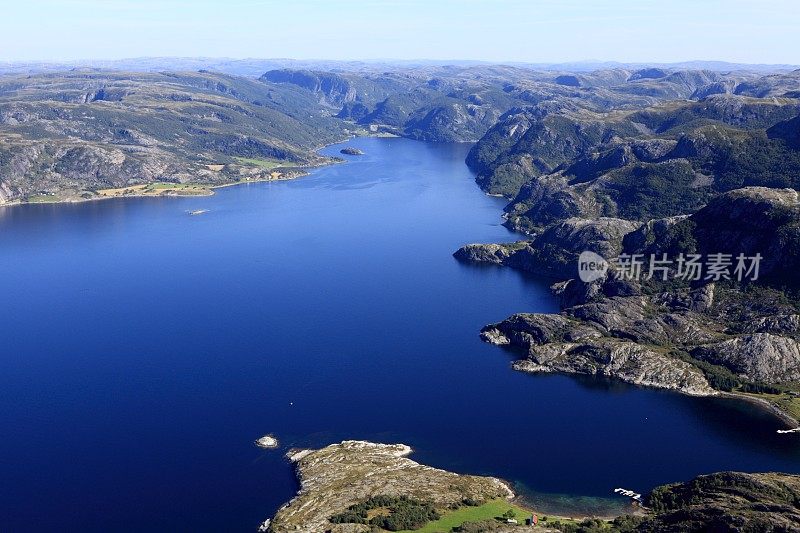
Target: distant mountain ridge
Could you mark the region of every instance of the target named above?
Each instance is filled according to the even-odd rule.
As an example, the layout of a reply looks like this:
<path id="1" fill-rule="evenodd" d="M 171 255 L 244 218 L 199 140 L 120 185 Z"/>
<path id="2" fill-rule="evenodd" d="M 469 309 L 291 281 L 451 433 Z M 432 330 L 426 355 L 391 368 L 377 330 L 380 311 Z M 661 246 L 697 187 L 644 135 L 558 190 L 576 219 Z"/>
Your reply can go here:
<path id="1" fill-rule="evenodd" d="M 269 70 L 286 68 L 299 69 L 357 71 L 368 69 L 405 68 L 440 66 L 486 66 L 499 64 L 538 70 L 559 70 L 583 72 L 613 68 L 636 69 L 651 67 L 673 69 L 703 69 L 724 72 L 745 70 L 762 73 L 797 70 L 800 65 L 784 64 L 756 64 L 698 60 L 669 63 L 645 63 L 589 60 L 585 61 L 542 63 L 538 62 L 459 60 L 428 60 L 424 59 L 408 60 L 389 59 L 341 60 L 273 58 L 221 58 L 199 57 L 141 57 L 102 60 L 42 61 L 0 61 L 0 73 L 37 73 L 58 71 L 76 68 L 89 68 L 147 72 L 165 70 L 213 70 L 229 74 L 257 77 Z"/>
<path id="2" fill-rule="evenodd" d="M 394 66 L 361 62 L 333 63 L 339 70 L 287 67 L 292 61 L 180 59 L 153 59 L 106 63 L 142 67 L 146 72 L 86 69 L 34 74 L 0 75 L 0 197 L 7 202 L 71 190 L 72 197 L 92 197 L 96 190 L 163 181 L 185 183 L 227 183 L 256 173 L 257 165 L 305 166 L 321 160 L 312 152 L 321 145 L 359 133 L 387 133 L 432 142 L 477 142 L 467 160 L 485 191 L 517 199 L 509 208 L 509 224 L 526 230 L 563 216 L 662 216 L 699 206 L 707 196 L 709 172 L 727 176 L 715 189 L 728 190 L 733 185 L 792 184 L 753 180 L 735 168 L 733 157 L 743 150 L 752 156 L 766 148 L 773 151 L 749 166 L 751 175 L 769 167 L 775 172 L 795 168 L 793 129 L 799 109 L 800 71 L 764 74 L 753 72 L 673 69 L 655 66 L 584 71 L 548 70 L 485 64 Z M 657 201 L 658 212 L 638 201 L 628 206 L 624 197 L 663 187 L 665 175 L 675 176 L 687 197 L 670 208 Z M 171 62 L 189 67 L 254 68 L 275 66 L 256 77 L 225 74 L 206 68 L 195 71 L 161 70 Z M 545 203 L 537 200 L 543 191 L 549 191 Z"/>

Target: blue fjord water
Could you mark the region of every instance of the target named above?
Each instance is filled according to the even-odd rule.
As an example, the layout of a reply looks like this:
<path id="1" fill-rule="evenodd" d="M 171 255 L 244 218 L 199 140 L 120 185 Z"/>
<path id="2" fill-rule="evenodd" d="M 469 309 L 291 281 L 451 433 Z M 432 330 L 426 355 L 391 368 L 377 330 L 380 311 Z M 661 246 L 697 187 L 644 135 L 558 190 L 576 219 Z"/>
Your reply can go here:
<path id="1" fill-rule="evenodd" d="M 606 498 L 617 485 L 645 491 L 658 484 L 722 469 L 800 471 L 800 440 L 774 434 L 780 424 L 770 416 L 738 402 L 694 398 L 589 379 L 526 375 L 509 370 L 510 354 L 478 340 L 479 327 L 518 311 L 557 311 L 546 280 L 531 279 L 509 269 L 460 265 L 450 254 L 464 243 L 514 240 L 500 224 L 502 201 L 482 195 L 463 162 L 467 146 L 365 138 L 349 142 L 367 153 L 295 181 L 231 187 L 203 198 L 111 200 L 77 205 L 32 205 L 0 209 L 0 326 L 0 531 L 251 531 L 293 495 L 298 485 L 282 453 L 292 446 L 319 446 L 349 438 L 408 443 L 418 461 L 461 472 L 496 475 L 514 482 L 539 505 L 565 506 L 554 493 Z M 263 451 L 252 440 L 270 431 L 281 439 L 282 450 Z M 578 505 L 597 510 L 604 502 L 585 498 Z M 192 209 L 209 209 L 202 216 L 187 216 Z M 324 150 L 336 155 L 341 145 Z"/>

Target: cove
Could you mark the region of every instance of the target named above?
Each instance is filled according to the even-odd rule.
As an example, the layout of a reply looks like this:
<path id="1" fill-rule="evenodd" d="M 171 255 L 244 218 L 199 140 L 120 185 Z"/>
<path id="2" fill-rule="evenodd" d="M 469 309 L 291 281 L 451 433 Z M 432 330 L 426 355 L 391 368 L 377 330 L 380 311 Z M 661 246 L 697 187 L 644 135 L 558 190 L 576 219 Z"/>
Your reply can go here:
<path id="1" fill-rule="evenodd" d="M 479 341 L 478 329 L 518 311 L 556 312 L 558 306 L 546 287 L 550 284 L 508 269 L 461 265 L 450 256 L 463 243 L 518 240 L 500 224 L 503 201 L 483 195 L 463 161 L 469 146 L 430 144 L 408 140 L 361 138 L 323 150 L 332 156 L 348 145 L 366 152 L 297 180 L 223 188 L 212 197 L 123 199 L 71 205 L 29 205 L 0 209 L 0 323 L 3 327 L 0 372 L 0 529 L 11 531 L 252 531 L 293 495 L 298 485 L 283 454 L 288 447 L 320 446 L 347 438 L 412 445 L 416 461 L 460 472 L 495 475 L 513 482 L 535 503 L 565 510 L 603 510 L 614 487 L 622 486 L 644 492 L 656 485 L 719 470 L 800 472 L 800 444 L 795 435 L 776 435 L 780 423 L 767 413 L 733 400 L 692 398 L 610 382 L 556 375 L 532 376 L 510 371 L 508 353 Z M 280 450 L 260 450 L 252 440 L 272 432 L 282 441 Z M 565 501 L 559 493 L 582 497 Z"/>

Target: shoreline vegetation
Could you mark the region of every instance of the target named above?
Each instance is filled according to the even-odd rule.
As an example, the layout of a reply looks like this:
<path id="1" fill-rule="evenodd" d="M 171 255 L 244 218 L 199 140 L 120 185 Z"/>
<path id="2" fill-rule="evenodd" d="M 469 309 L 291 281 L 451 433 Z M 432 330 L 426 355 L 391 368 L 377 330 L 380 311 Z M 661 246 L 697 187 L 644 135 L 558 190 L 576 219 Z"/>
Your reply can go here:
<path id="1" fill-rule="evenodd" d="M 787 428 L 794 430 L 800 428 L 800 401 L 792 400 L 790 406 L 784 407 L 775 402 L 780 402 L 780 398 L 774 398 L 776 395 L 748 393 L 736 391 L 732 392 L 721 391 L 718 397 L 727 398 L 737 401 L 745 402 L 756 406 L 769 413 L 786 424 Z"/>
<path id="2" fill-rule="evenodd" d="M 294 464 L 300 487 L 296 496 L 277 511 L 273 517 L 263 522 L 258 530 L 276 533 L 294 531 L 368 532 L 374 527 L 390 531 L 432 533 L 443 531 L 486 531 L 483 525 L 490 525 L 492 530 L 514 531 L 535 515 L 541 527 L 558 521 L 567 528 L 576 527 L 584 518 L 611 524 L 617 517 L 565 516 L 537 511 L 513 492 L 509 483 L 498 478 L 458 474 L 420 464 L 408 458 L 414 450 L 404 444 L 384 444 L 362 441 L 344 441 L 319 449 L 292 449 L 285 456 Z M 642 515 L 641 509 L 630 506 L 630 515 Z M 412 522 L 415 527 L 402 527 Z"/>
<path id="3" fill-rule="evenodd" d="M 699 476 L 692 480 L 655 487 L 639 502 L 632 501 L 618 516 L 569 516 L 538 511 L 514 493 L 507 482 L 497 478 L 459 474 L 420 464 L 408 458 L 413 449 L 404 444 L 383 444 L 364 441 L 345 441 L 318 449 L 290 450 L 286 456 L 294 465 L 300 487 L 295 497 L 259 526 L 258 531 L 270 533 L 306 532 L 351 533 L 373 533 L 391 531 L 429 533 L 455 532 L 468 533 L 519 533 L 532 530 L 530 521 L 535 521 L 534 531 L 574 533 L 632 533 L 637 532 L 706 530 L 745 531 L 736 527 L 747 522 L 748 531 L 791 531 L 800 521 L 800 510 L 796 503 L 800 495 L 800 476 L 775 473 L 722 472 Z"/>
<path id="4" fill-rule="evenodd" d="M 562 279 L 551 287 L 560 300 L 560 311 L 554 314 L 518 313 L 481 329 L 483 341 L 513 349 L 519 355 L 512 368 L 531 373 L 547 372 L 608 376 L 635 385 L 670 390 L 693 396 L 719 397 L 742 401 L 766 410 L 789 428 L 800 427 L 800 301 L 797 290 L 800 202 L 795 188 L 744 187 L 720 194 L 691 215 L 641 222 L 603 217 L 591 220 L 575 217 L 556 222 L 522 242 L 466 245 L 453 254 L 460 261 L 501 265 L 537 274 L 559 273 Z M 761 267 L 759 279 L 738 283 L 729 277 L 713 280 L 650 279 L 625 276 L 613 260 L 599 278 L 582 282 L 578 275 L 578 256 L 587 250 L 604 257 L 656 257 L 725 254 L 730 257 L 745 256 L 769 249 L 770 257 Z"/>
<path id="5" fill-rule="evenodd" d="M 0 208 L 25 205 L 46 204 L 73 204 L 117 198 L 130 198 L 165 197 L 170 198 L 214 195 L 216 189 L 250 184 L 292 180 L 307 177 L 313 170 L 336 164 L 347 163 L 346 159 L 333 156 L 319 156 L 323 159 L 318 162 L 299 166 L 287 166 L 284 161 L 266 158 L 233 157 L 235 164 L 209 164 L 205 167 L 212 172 L 221 172 L 229 166 L 241 167 L 239 169 L 258 169 L 268 173 L 220 183 L 202 182 L 177 182 L 157 181 L 112 188 L 76 190 L 63 190 L 53 193 L 44 193 L 32 195 L 24 199 L 5 202 L 0 202 Z M 346 138 L 318 146 L 313 152 L 317 153 L 324 148 L 344 143 L 359 137 L 388 138 L 398 138 L 398 135 L 384 131 L 372 132 L 357 129 L 355 133 Z M 363 151 L 355 148 L 345 148 L 340 152 L 346 155 L 363 155 Z"/>
<path id="6" fill-rule="evenodd" d="M 59 191 L 58 193 L 34 195 L 28 198 L 0 204 L 0 207 L 40 204 L 71 204 L 119 198 L 173 197 L 212 196 L 216 189 L 250 184 L 292 180 L 308 176 L 315 169 L 330 165 L 345 162 L 331 157 L 328 161 L 312 165 L 306 165 L 302 167 L 284 167 L 278 162 L 265 159 L 251 159 L 241 160 L 240 163 L 268 170 L 269 174 L 243 178 L 233 181 L 218 183 L 188 182 L 178 183 L 157 181 L 114 188 L 74 191 Z M 221 171 L 226 165 L 208 165 L 209 169 L 215 172 Z"/>

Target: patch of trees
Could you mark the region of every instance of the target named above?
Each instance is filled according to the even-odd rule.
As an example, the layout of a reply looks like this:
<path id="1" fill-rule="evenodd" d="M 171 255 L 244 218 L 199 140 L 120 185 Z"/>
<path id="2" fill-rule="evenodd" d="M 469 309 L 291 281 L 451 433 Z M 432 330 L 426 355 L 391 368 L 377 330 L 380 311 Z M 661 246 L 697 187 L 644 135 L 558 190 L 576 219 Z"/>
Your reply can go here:
<path id="1" fill-rule="evenodd" d="M 721 154 L 718 160 L 712 162 L 709 169 L 717 175 L 720 189 L 725 191 L 747 186 L 757 185 L 766 187 L 783 188 L 787 187 L 796 188 L 800 185 L 800 151 L 791 149 L 788 144 L 780 140 L 768 139 L 765 133 L 760 133 L 749 138 L 734 150 Z"/>
<path id="2" fill-rule="evenodd" d="M 361 503 L 352 505 L 345 511 L 331 517 L 329 522 L 336 523 L 352 523 L 372 525 L 389 531 L 414 530 L 421 528 L 428 522 L 439 519 L 440 515 L 431 503 L 423 502 L 404 496 L 396 496 L 380 495 L 372 497 Z M 380 511 L 370 518 L 370 511 Z"/>
<path id="3" fill-rule="evenodd" d="M 682 161 L 657 164 L 642 163 L 625 168 L 615 173 L 612 181 L 607 184 L 608 193 L 617 206 L 617 215 L 623 218 L 635 220 L 644 220 L 694 212 L 704 205 L 709 196 L 709 188 L 696 186 L 697 175 L 691 165 Z"/>
<path id="4" fill-rule="evenodd" d="M 695 366 L 702 371 L 710 385 L 715 389 L 728 392 L 737 391 L 750 393 L 773 394 L 781 394 L 787 392 L 789 389 L 761 382 L 753 382 L 742 379 L 723 366 L 713 364 L 706 361 L 700 360 L 682 352 L 676 351 L 672 353 L 679 358 Z"/>
<path id="5" fill-rule="evenodd" d="M 588 518 L 579 522 L 554 520 L 546 522 L 547 528 L 552 528 L 565 533 L 630 533 L 636 531 L 637 527 L 645 520 L 641 517 L 637 517 L 629 515 L 616 517 L 613 521 L 609 522 L 596 518 Z"/>

